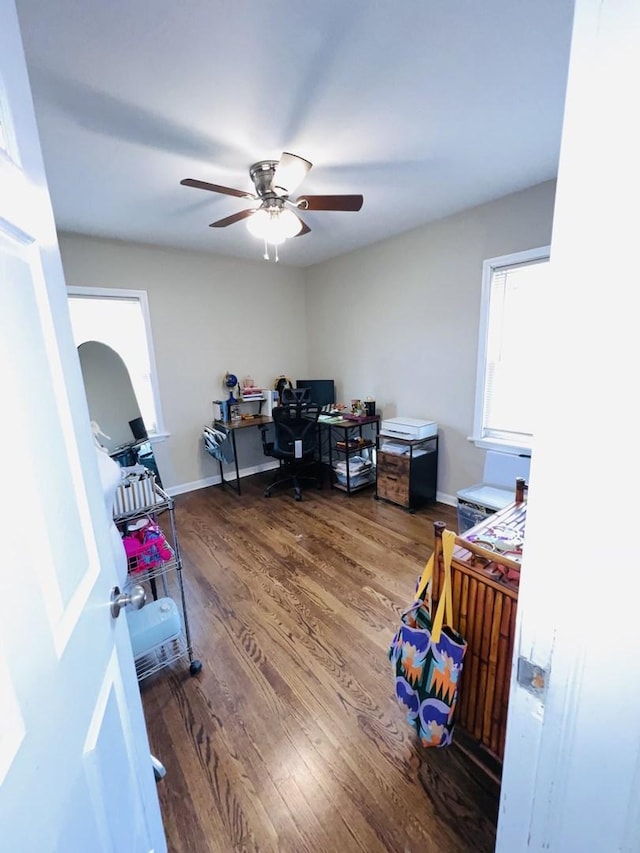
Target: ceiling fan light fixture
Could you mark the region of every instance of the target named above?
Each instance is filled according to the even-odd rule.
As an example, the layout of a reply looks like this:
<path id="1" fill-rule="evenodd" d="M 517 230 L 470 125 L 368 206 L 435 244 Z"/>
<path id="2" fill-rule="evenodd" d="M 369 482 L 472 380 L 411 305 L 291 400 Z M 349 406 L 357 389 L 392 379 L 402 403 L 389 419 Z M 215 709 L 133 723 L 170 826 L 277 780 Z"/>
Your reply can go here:
<path id="1" fill-rule="evenodd" d="M 287 239 L 298 235 L 302 228 L 302 221 L 291 211 L 284 208 L 263 208 L 257 210 L 247 221 L 247 228 L 252 235 L 273 245 L 279 245 Z"/>
<path id="2" fill-rule="evenodd" d="M 276 167 L 272 183 L 272 190 L 280 195 L 291 195 L 301 184 L 312 166 L 311 162 L 305 159 L 284 151 Z"/>

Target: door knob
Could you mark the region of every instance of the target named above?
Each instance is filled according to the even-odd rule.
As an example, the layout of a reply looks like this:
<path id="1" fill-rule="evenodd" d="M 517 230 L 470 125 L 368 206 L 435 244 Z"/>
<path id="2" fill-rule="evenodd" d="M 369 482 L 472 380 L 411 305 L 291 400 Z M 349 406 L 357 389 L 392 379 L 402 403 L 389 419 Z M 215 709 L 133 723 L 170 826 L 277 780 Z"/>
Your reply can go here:
<path id="1" fill-rule="evenodd" d="M 128 593 L 122 593 L 118 586 L 113 587 L 111 595 L 111 613 L 113 618 L 117 618 L 124 607 L 129 606 L 136 610 L 141 609 L 146 601 L 146 593 L 144 589 L 141 585 L 133 585 Z"/>

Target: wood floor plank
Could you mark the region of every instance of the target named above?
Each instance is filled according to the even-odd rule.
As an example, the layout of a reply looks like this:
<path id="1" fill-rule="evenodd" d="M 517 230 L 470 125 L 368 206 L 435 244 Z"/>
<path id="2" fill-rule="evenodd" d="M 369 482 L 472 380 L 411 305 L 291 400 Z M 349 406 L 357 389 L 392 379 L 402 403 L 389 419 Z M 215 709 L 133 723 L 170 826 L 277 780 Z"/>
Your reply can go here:
<path id="1" fill-rule="evenodd" d="M 455 509 L 442 505 L 428 506 L 413 515 L 362 492 L 349 496 L 328 489 L 304 491 L 302 503 L 286 492 L 264 499 L 265 474 L 243 479 L 243 496 L 217 486 L 177 497 L 176 514 L 192 639 L 204 671 L 192 679 L 183 660 L 144 683 L 142 693 L 152 749 L 168 769 L 158 788 L 171 853 L 258 851 L 262 853 L 431 853 L 458 853 L 491 848 L 494 816 L 475 815 L 474 809 L 488 810 L 481 798 L 474 802 L 472 787 L 426 763 L 428 759 L 394 698 L 393 674 L 386 654 L 402 610 L 410 603 L 418 577 L 433 547 L 433 520 L 440 519 L 456 530 Z M 465 817 L 464 831 L 447 819 L 447 795 Z M 470 846 L 470 828 L 482 834 L 482 845 Z"/>

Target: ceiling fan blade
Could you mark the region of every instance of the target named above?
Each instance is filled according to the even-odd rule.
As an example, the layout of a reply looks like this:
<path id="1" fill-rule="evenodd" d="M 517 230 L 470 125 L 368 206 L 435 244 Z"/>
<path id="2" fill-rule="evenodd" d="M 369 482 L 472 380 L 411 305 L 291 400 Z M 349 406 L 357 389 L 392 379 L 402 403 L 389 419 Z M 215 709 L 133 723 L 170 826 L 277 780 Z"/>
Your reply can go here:
<path id="1" fill-rule="evenodd" d="M 243 198 L 256 198 L 252 193 L 231 188 L 195 179 L 188 178 L 180 181 L 181 185 L 202 189 Z"/>
<path id="2" fill-rule="evenodd" d="M 301 236 L 310 232 L 312 230 L 311 229 L 297 214 L 293 214 L 298 218 L 302 225 L 302 229 L 294 236 Z"/>
<path id="3" fill-rule="evenodd" d="M 211 223 L 209 227 L 225 227 L 234 223 L 242 220 L 250 216 L 255 212 L 255 208 L 249 208 Z"/>
<path id="4" fill-rule="evenodd" d="M 296 155 L 287 152 L 283 152 L 276 168 L 272 182 L 271 187 L 274 192 L 279 192 L 285 195 L 291 195 L 303 181 L 312 166 L 311 162 Z"/>
<path id="5" fill-rule="evenodd" d="M 308 210 L 343 211 L 359 211 L 363 204 L 363 195 L 316 195 L 314 196 L 300 196 L 295 203 L 299 209 Z"/>

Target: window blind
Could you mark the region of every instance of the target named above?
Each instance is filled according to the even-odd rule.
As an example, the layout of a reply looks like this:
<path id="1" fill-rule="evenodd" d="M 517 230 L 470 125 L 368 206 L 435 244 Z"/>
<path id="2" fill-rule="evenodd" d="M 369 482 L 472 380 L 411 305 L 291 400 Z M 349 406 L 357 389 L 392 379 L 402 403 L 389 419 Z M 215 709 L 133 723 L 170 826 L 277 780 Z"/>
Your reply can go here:
<path id="1" fill-rule="evenodd" d="M 510 442 L 531 445 L 533 413 L 532 384 L 534 380 L 536 365 L 535 352 L 540 343 L 541 279 L 547 272 L 548 258 L 534 261 L 494 268 L 490 282 L 488 326 L 483 405 L 483 436 Z"/>

